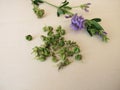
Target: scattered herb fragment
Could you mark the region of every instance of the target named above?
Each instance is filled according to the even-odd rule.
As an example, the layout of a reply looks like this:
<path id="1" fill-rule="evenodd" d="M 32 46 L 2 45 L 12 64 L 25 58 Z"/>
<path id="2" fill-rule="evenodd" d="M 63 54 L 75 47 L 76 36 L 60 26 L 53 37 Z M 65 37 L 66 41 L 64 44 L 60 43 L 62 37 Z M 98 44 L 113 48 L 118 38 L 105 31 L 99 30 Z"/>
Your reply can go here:
<path id="1" fill-rule="evenodd" d="M 34 38 L 30 35 L 26 35 L 28 36 L 25 36 L 26 40 L 30 41 Z"/>
<path id="2" fill-rule="evenodd" d="M 39 7 L 39 3 L 43 3 L 39 0 L 32 0 L 33 8 L 34 13 L 36 14 L 38 18 L 42 18 L 44 16 L 45 12 L 45 10 L 44 9 L 40 9 Z"/>

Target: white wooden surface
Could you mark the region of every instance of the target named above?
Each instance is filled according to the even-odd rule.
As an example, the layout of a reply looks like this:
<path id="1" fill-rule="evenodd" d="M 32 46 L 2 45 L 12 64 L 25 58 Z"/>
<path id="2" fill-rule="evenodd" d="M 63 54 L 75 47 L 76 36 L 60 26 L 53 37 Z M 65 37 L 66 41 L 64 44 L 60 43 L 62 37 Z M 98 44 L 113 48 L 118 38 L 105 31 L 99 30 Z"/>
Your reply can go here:
<path id="1" fill-rule="evenodd" d="M 73 11 L 81 14 L 86 18 L 90 18 L 99 17 L 103 19 L 101 23 L 104 28 L 108 33 L 110 40 L 107 44 L 103 42 L 98 38 L 94 37 L 91 38 L 86 31 L 80 31 L 76 32 L 71 30 L 69 26 L 70 20 L 63 17 L 58 18 L 56 15 L 56 9 L 47 5 L 41 5 L 41 7 L 45 9 L 46 13 L 45 17 L 41 19 L 37 19 L 35 15 L 32 10 L 31 0 L 0 0 L 0 90 L 120 90 L 120 0 L 69 0 L 72 5 L 77 5 L 83 3 L 91 2 L 92 3 L 89 14 L 79 9 Z M 83 62 L 74 62 L 70 65 L 59 72 L 57 70 L 56 65 L 50 60 L 45 61 L 47 62 L 42 62 L 35 60 L 31 54 L 33 46 L 42 45 L 42 42 L 39 36 L 44 33 L 41 28 L 45 25 L 51 25 L 55 27 L 61 25 L 67 30 L 66 39 L 75 40 L 80 46 L 82 51 L 83 57 Z M 35 37 L 33 41 L 29 42 L 24 39 L 27 34 L 31 34 Z M 54 4 L 58 4 L 63 0 L 47 0 Z"/>

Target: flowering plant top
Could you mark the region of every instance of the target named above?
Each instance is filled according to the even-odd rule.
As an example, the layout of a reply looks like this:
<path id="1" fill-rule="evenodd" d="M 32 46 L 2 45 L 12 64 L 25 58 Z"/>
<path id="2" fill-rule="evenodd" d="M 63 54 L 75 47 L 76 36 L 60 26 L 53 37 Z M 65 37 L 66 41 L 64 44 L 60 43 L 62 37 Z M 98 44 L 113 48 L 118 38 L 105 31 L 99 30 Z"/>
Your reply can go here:
<path id="1" fill-rule="evenodd" d="M 65 18 L 71 18 L 71 22 L 70 27 L 74 30 L 86 30 L 89 34 L 90 36 L 99 35 L 102 39 L 102 40 L 106 42 L 110 39 L 107 37 L 107 33 L 104 31 L 103 27 L 98 23 L 102 20 L 99 18 L 95 18 L 88 20 L 90 19 L 85 19 L 84 17 L 80 15 L 80 17 L 77 13 L 73 13 L 71 10 L 75 8 L 79 8 L 85 11 L 85 12 L 89 12 L 88 8 L 90 7 L 91 3 L 87 3 L 76 6 L 70 6 L 68 1 L 66 0 L 59 5 L 58 6 L 50 3 L 44 0 L 32 0 L 33 7 L 33 11 L 34 11 L 38 18 L 42 18 L 44 16 L 45 12 L 45 10 L 44 9 L 40 9 L 39 6 L 40 4 L 45 3 L 56 8 L 57 9 L 57 13 L 56 11 L 58 17 L 62 16 L 60 15 L 65 15 Z"/>

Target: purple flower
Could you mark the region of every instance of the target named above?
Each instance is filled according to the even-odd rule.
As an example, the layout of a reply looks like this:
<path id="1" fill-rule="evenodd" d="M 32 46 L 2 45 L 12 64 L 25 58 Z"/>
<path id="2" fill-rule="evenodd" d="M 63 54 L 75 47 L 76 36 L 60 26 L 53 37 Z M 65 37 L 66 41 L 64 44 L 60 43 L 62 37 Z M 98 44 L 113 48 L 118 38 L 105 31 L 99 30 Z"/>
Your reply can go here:
<path id="1" fill-rule="evenodd" d="M 66 18 L 70 18 L 74 15 L 68 15 L 66 16 L 64 17 Z"/>
<path id="2" fill-rule="evenodd" d="M 79 30 L 80 28 L 80 30 L 84 28 L 84 18 L 81 16 L 79 16 L 76 14 L 72 17 L 71 22 L 71 28 L 74 30 Z"/>
<path id="3" fill-rule="evenodd" d="M 87 4 L 83 4 L 79 7 L 81 7 L 81 9 L 86 10 L 84 11 L 89 12 L 88 8 L 90 7 L 88 6 L 92 4 L 90 3 L 85 3 Z"/>

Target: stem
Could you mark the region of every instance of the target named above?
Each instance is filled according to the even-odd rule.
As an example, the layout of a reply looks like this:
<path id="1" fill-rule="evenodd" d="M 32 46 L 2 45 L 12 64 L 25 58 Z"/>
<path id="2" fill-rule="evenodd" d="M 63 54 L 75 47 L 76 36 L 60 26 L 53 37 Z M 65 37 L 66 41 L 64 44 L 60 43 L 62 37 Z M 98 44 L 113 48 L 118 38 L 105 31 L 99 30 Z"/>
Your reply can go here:
<path id="1" fill-rule="evenodd" d="M 59 7 L 48 2 L 43 0 L 43 2 L 56 8 L 57 8 Z"/>
<path id="2" fill-rule="evenodd" d="M 80 6 L 73 6 L 75 7 L 71 7 L 74 8 L 80 8 Z"/>

